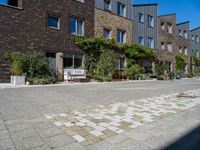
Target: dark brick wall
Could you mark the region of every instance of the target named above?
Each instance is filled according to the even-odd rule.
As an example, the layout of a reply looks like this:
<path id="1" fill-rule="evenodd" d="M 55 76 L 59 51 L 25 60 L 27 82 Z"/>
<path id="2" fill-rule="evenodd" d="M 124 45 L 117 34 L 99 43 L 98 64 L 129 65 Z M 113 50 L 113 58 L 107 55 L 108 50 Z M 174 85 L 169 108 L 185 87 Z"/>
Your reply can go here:
<path id="1" fill-rule="evenodd" d="M 3 52 L 16 50 L 23 51 L 29 51 L 42 49 L 48 51 L 77 51 L 78 49 L 76 48 L 71 40 L 73 36 L 69 34 L 69 20 L 70 16 L 74 16 L 84 21 L 85 31 L 85 36 L 88 37 L 93 36 L 94 32 L 93 25 L 94 27 L 94 0 L 86 0 L 85 3 L 81 3 L 74 0 L 50 0 L 52 1 L 46 0 L 23 0 L 23 9 L 16 9 L 8 7 L 2 6 L 0 4 L 0 11 L 1 9 L 0 18 L 0 51 Z M 60 28 L 59 30 L 47 28 L 47 13 L 49 12 L 60 16 Z"/>
<path id="2" fill-rule="evenodd" d="M 69 34 L 69 21 L 70 15 L 80 19 L 84 21 L 84 29 L 85 37 L 90 37 L 94 35 L 94 0 L 85 0 L 85 3 L 81 3 L 74 0 L 38 0 L 23 0 L 23 9 L 18 9 L 0 5 L 0 60 L 2 60 L 5 53 L 11 51 L 29 51 L 38 50 L 58 52 L 67 52 L 71 51 L 75 52 L 80 50 L 74 45 L 72 40 L 73 36 Z M 60 16 L 60 29 L 51 29 L 47 27 L 47 13 L 52 13 L 56 15 Z"/>

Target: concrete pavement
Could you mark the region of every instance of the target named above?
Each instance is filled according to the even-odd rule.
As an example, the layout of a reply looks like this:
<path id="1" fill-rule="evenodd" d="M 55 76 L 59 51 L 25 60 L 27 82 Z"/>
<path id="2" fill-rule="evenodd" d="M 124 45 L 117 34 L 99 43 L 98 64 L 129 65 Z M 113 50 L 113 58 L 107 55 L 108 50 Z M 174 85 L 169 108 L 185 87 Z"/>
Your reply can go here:
<path id="1" fill-rule="evenodd" d="M 175 81 L 168 81 L 136 82 L 111 83 L 101 84 L 89 84 L 42 87 L 24 88 L 0 89 L 0 150 L 9 149 L 42 149 L 73 149 L 114 149 L 156 149 L 169 146 L 174 142 L 179 141 L 179 146 L 184 144 L 180 144 L 181 138 L 186 134 L 194 129 L 198 129 L 200 122 L 200 111 L 199 106 L 183 111 L 165 118 L 132 130 L 106 139 L 91 145 L 83 146 L 80 144 L 73 138 L 65 133 L 44 117 L 44 114 L 68 112 L 75 110 L 90 108 L 100 104 L 106 105 L 118 102 L 126 103 L 127 101 L 169 94 L 200 88 L 200 81 L 192 79 L 193 80 Z M 195 137 L 199 137 L 199 134 L 195 133 Z M 194 144 L 190 142 L 192 147 Z"/>

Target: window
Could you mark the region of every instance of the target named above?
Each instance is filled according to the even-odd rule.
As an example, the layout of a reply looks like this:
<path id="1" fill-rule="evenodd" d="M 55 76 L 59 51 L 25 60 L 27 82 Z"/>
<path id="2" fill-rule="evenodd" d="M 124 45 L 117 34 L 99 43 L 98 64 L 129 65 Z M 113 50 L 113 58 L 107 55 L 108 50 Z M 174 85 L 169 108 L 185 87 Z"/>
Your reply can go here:
<path id="1" fill-rule="evenodd" d="M 188 35 L 187 31 L 184 30 L 184 38 L 187 39 L 188 39 Z"/>
<path id="2" fill-rule="evenodd" d="M 165 50 L 165 43 L 163 42 L 161 42 L 161 49 L 164 50 Z"/>
<path id="3" fill-rule="evenodd" d="M 183 36 L 183 31 L 181 30 L 179 30 L 179 36 L 183 37 L 181 36 Z"/>
<path id="4" fill-rule="evenodd" d="M 139 13 L 139 21 L 140 23 L 144 23 L 144 15 L 141 13 Z"/>
<path id="5" fill-rule="evenodd" d="M 168 51 L 171 52 L 172 52 L 172 43 L 168 43 L 167 46 Z"/>
<path id="6" fill-rule="evenodd" d="M 181 53 L 182 55 L 183 51 L 182 47 L 179 47 L 179 53 Z"/>
<path id="7" fill-rule="evenodd" d="M 117 42 L 120 43 L 125 43 L 125 31 L 119 30 L 117 30 Z"/>
<path id="8" fill-rule="evenodd" d="M 168 23 L 167 27 L 167 31 L 168 33 L 172 34 L 172 24 L 170 23 Z"/>
<path id="9" fill-rule="evenodd" d="M 153 50 L 154 46 L 154 39 L 150 37 L 148 37 L 147 46 L 148 48 L 152 48 Z"/>
<path id="10" fill-rule="evenodd" d="M 70 33 L 72 34 L 79 35 L 83 36 L 84 34 L 84 22 L 78 19 L 71 17 L 70 20 Z"/>
<path id="11" fill-rule="evenodd" d="M 193 34 L 191 39 L 192 39 L 193 42 L 195 39 L 194 35 Z"/>
<path id="12" fill-rule="evenodd" d="M 83 55 L 81 54 L 76 54 L 66 53 L 64 56 L 63 61 L 64 59 L 64 69 L 82 69 L 83 67 Z"/>
<path id="13" fill-rule="evenodd" d="M 200 36 L 196 35 L 196 42 L 199 43 L 199 37 Z"/>
<path id="14" fill-rule="evenodd" d="M 48 14 L 48 27 L 58 29 L 60 28 L 60 24 L 59 17 L 58 17 L 54 15 Z"/>
<path id="15" fill-rule="evenodd" d="M 164 30 L 165 30 L 165 23 L 163 22 L 161 22 L 161 29 Z"/>
<path id="16" fill-rule="evenodd" d="M 139 37 L 139 43 L 140 45 L 144 45 L 144 38 L 143 37 Z"/>
<path id="17" fill-rule="evenodd" d="M 84 0 L 76 0 L 76 1 L 84 3 Z"/>
<path id="18" fill-rule="evenodd" d="M 119 2 L 117 4 L 117 15 L 125 17 L 126 15 L 126 6 L 123 4 Z"/>
<path id="19" fill-rule="evenodd" d="M 153 16 L 148 15 L 148 26 L 150 27 L 154 27 L 154 20 Z"/>
<path id="20" fill-rule="evenodd" d="M 104 0 L 104 10 L 108 10 L 111 11 L 111 0 Z"/>
<path id="21" fill-rule="evenodd" d="M 188 48 L 186 46 L 184 49 L 184 54 L 187 55 L 188 55 Z"/>
<path id="22" fill-rule="evenodd" d="M 118 58 L 117 62 L 116 63 L 116 68 L 117 70 L 121 70 L 125 68 L 125 58 Z"/>
<path id="23" fill-rule="evenodd" d="M 110 30 L 108 29 L 104 29 L 103 33 L 103 37 L 106 39 L 110 39 Z"/>
<path id="24" fill-rule="evenodd" d="M 0 0 L 0 4 L 1 4 L 14 7 L 22 8 L 22 0 Z"/>

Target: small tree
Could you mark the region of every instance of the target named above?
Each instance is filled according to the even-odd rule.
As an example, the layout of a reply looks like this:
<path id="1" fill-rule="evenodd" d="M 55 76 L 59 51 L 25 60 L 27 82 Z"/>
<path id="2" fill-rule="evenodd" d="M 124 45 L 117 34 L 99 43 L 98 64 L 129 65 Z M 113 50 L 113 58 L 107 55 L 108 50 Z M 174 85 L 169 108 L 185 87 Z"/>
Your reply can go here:
<path id="1" fill-rule="evenodd" d="M 175 59 L 176 59 L 176 64 L 175 68 L 176 74 L 177 74 L 181 75 L 183 72 L 183 71 L 185 64 L 185 60 L 183 56 L 181 55 L 177 55 Z"/>

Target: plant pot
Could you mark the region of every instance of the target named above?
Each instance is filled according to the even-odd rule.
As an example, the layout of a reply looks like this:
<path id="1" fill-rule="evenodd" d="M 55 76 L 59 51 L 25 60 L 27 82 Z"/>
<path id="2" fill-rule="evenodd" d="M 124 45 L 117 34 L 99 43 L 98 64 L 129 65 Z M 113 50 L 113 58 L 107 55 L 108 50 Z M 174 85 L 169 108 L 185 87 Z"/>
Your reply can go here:
<path id="1" fill-rule="evenodd" d="M 11 84 L 16 85 L 25 85 L 25 76 L 11 76 Z"/>

